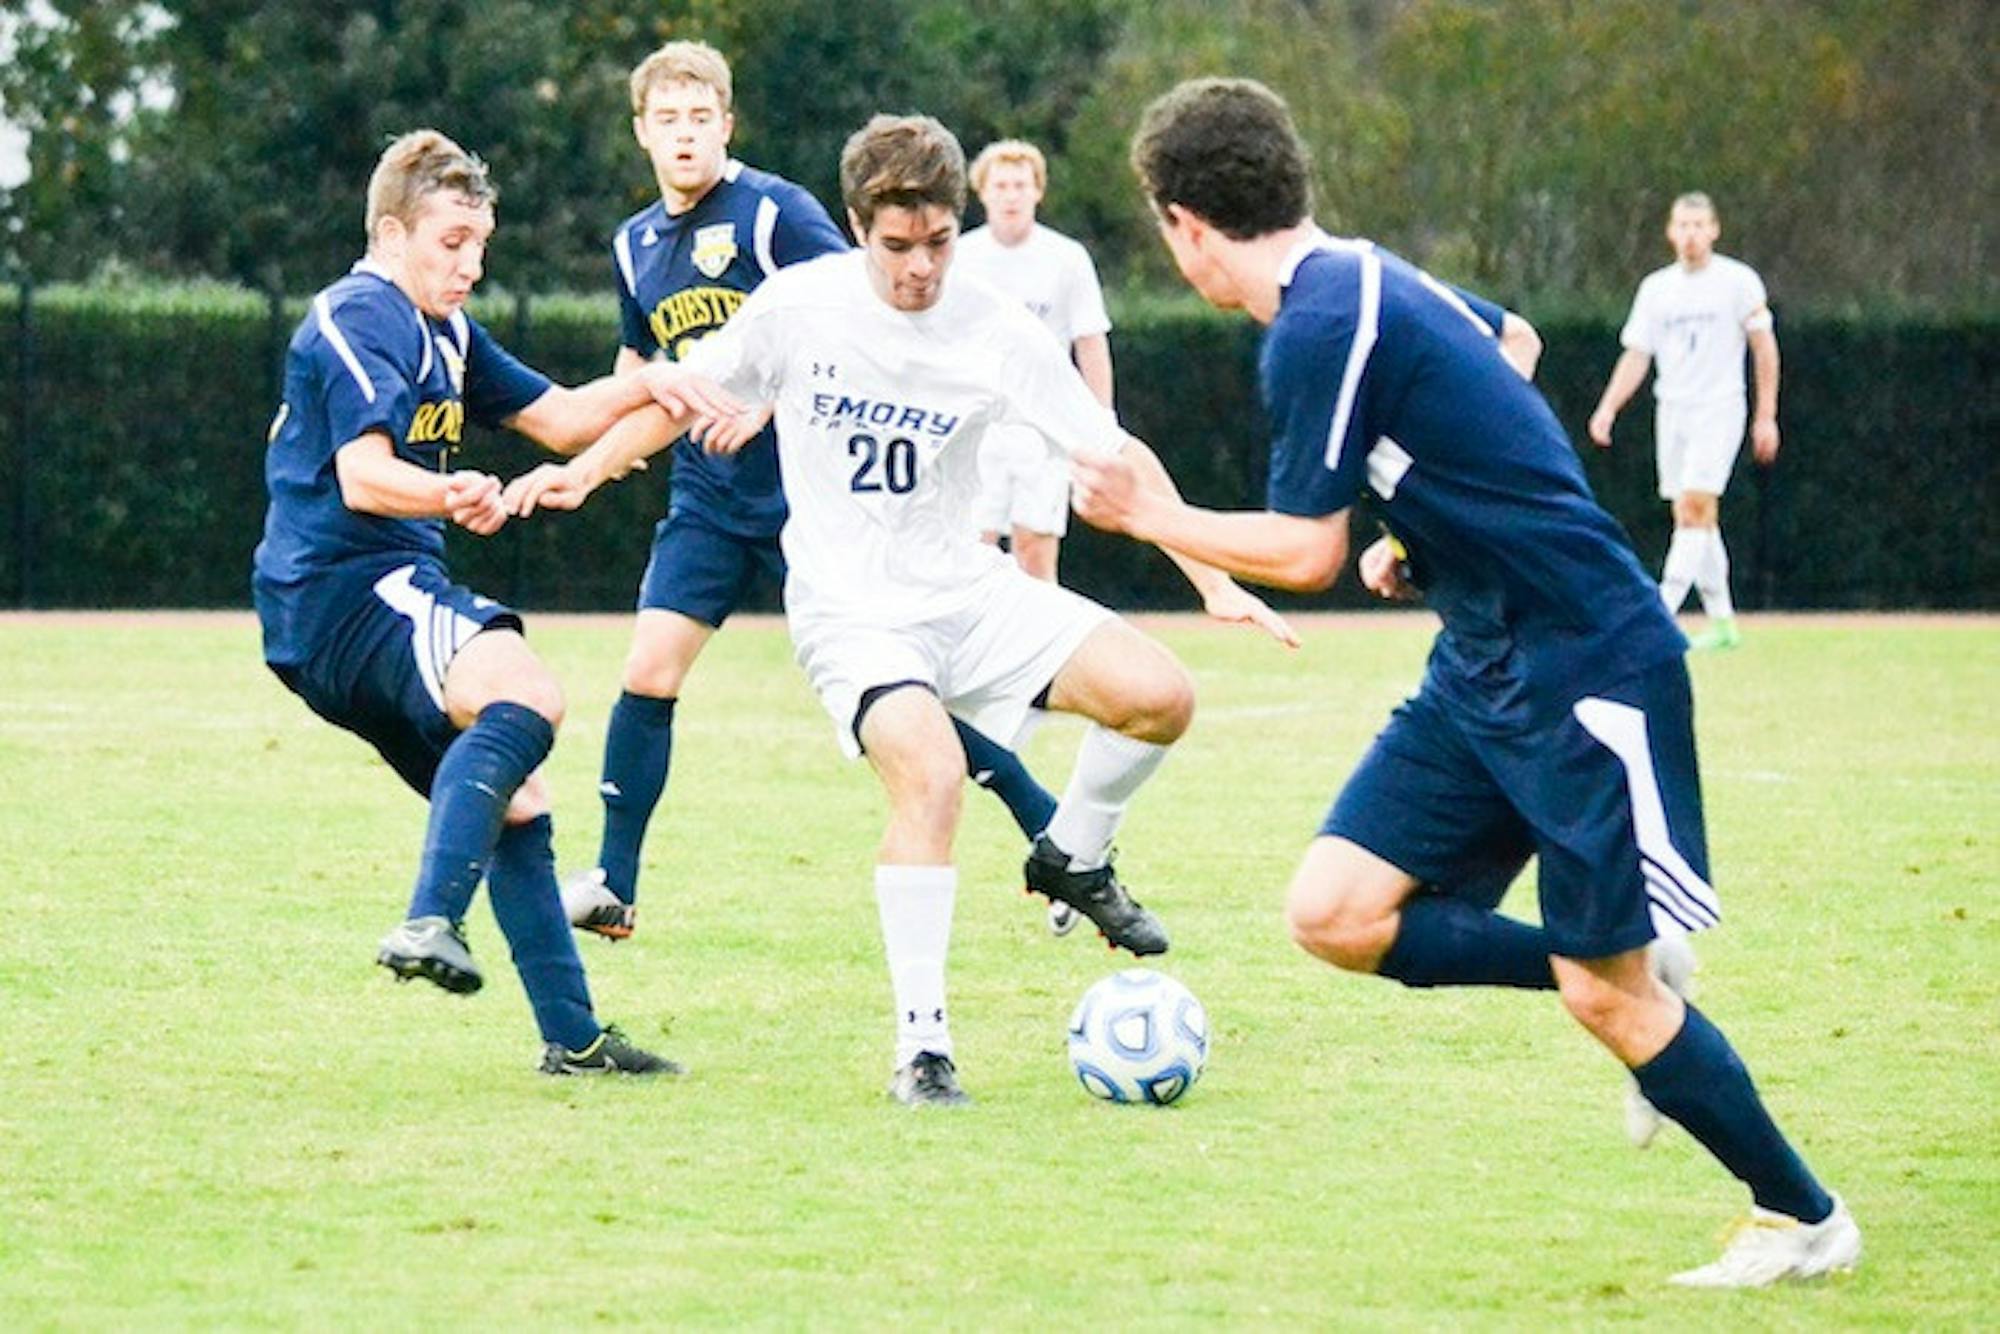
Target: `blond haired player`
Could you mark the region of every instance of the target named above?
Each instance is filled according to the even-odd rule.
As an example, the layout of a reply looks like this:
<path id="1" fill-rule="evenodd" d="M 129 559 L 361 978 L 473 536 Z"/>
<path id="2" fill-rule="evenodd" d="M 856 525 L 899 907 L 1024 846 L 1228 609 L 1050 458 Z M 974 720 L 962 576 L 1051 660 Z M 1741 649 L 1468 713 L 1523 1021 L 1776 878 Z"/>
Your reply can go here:
<path id="1" fill-rule="evenodd" d="M 1589 435 L 1599 447 L 1610 447 L 1614 419 L 1655 365 L 1656 441 L 1660 496 L 1672 504 L 1674 531 L 1661 576 L 1661 592 L 1669 612 L 1677 612 L 1691 586 L 1699 592 L 1710 626 L 1690 643 L 1695 649 L 1732 648 L 1740 642 L 1729 584 L 1729 558 L 1719 527 L 1719 504 L 1743 440 L 1745 413 L 1744 355 L 1747 346 L 1756 369 L 1755 409 L 1750 420 L 1754 459 L 1764 467 L 1775 461 L 1781 441 L 1777 421 L 1780 357 L 1763 281 L 1750 266 L 1713 250 L 1721 231 L 1718 213 L 1708 195 L 1692 191 L 1674 199 L 1665 233 L 1677 260 L 1643 279 L 1620 337 L 1624 348 L 1589 423 Z"/>
<path id="2" fill-rule="evenodd" d="M 1073 359 L 1087 387 L 1106 408 L 1113 402 L 1113 377 L 1108 335 L 1111 326 L 1093 263 L 1081 244 L 1037 221 L 1037 210 L 1048 187 L 1046 161 L 1038 148 L 1021 140 L 1004 140 L 986 146 L 970 165 L 970 181 L 986 212 L 987 223 L 966 233 L 960 240 L 957 263 L 962 273 L 976 276 L 1021 299 Z M 1052 463 L 1047 451 L 1031 433 L 1003 429 L 989 432 L 982 447 L 978 520 L 983 539 L 995 543 L 1005 533 L 1017 562 L 1033 576 L 1053 580 L 1069 513 L 1067 468 Z"/>

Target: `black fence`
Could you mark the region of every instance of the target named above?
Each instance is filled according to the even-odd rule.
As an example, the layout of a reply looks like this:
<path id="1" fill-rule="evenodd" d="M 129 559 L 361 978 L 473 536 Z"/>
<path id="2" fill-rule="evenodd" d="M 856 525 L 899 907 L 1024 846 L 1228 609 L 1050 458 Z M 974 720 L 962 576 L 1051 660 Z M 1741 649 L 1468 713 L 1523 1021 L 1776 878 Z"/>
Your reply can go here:
<path id="1" fill-rule="evenodd" d="M 263 511 L 262 448 L 276 401 L 281 353 L 304 303 L 241 295 L 105 295 L 0 289 L 0 603 L 28 608 L 246 606 L 249 560 Z M 2000 320 L 1834 320 L 1782 320 L 1784 451 L 1771 471 L 1743 462 L 1723 505 L 1739 603 L 1752 608 L 2000 608 L 2000 542 L 1995 541 L 1996 361 L 2000 359 Z M 1255 399 L 1255 326 L 1183 306 L 1132 313 L 1113 334 L 1121 412 L 1130 428 L 1157 448 L 1191 499 L 1223 508 L 1261 503 L 1266 427 Z M 580 514 L 542 517 L 483 540 L 453 531 L 453 568 L 462 580 L 526 609 L 613 610 L 629 607 L 668 482 L 663 468 L 606 491 Z M 485 303 L 476 313 L 518 354 L 568 383 L 600 373 L 611 364 L 616 328 L 608 302 L 556 298 Z M 1669 514 L 1654 494 L 1650 412 L 1643 394 L 1622 417 L 1614 451 L 1583 447 L 1593 485 L 1655 569 L 1669 536 Z M 1186 608 L 1190 593 L 1158 552 L 1075 526 L 1062 554 L 1064 582 L 1120 608 Z M 1618 351 L 1613 323 L 1548 321 L 1539 384 L 1577 441 Z M 467 460 L 508 477 L 538 456 L 523 440 L 471 432 Z M 1352 607 L 1364 602 L 1350 577 L 1329 594 L 1286 605 Z"/>

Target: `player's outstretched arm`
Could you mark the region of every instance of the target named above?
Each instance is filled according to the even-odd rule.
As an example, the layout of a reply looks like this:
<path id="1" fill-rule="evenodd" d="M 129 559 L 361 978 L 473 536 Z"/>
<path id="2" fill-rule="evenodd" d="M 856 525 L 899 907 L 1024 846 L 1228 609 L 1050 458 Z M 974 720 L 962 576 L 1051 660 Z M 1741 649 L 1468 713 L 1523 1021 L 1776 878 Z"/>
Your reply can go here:
<path id="1" fill-rule="evenodd" d="M 335 469 L 343 504 L 354 512 L 392 518 L 444 518 L 482 537 L 501 528 L 509 514 L 502 503 L 500 481 L 491 475 L 467 469 L 441 475 L 396 458 L 389 436 L 372 430 L 341 447 L 335 454 Z"/>
<path id="2" fill-rule="evenodd" d="M 676 441 L 689 425 L 688 416 L 672 414 L 650 401 L 623 417 L 589 447 L 564 464 L 543 464 L 507 483 L 502 500 L 508 513 L 523 519 L 538 509 L 576 510 L 605 482 L 618 480 L 643 466 L 643 461 Z"/>
<path id="3" fill-rule="evenodd" d="M 1265 602 L 1237 584 L 1224 567 L 1129 526 L 1132 510 L 1155 506 L 1189 511 L 1163 464 L 1145 443 L 1128 436 L 1124 448 L 1116 455 L 1091 452 L 1074 455 L 1073 466 L 1077 482 L 1072 499 L 1077 511 L 1093 524 L 1153 542 L 1173 560 L 1201 596 L 1205 611 L 1216 619 L 1255 626 L 1290 648 L 1301 643 L 1289 624 Z"/>
<path id="4" fill-rule="evenodd" d="M 1144 485 L 1130 445 L 1120 453 L 1080 452 L 1073 456 L 1074 509 L 1094 526 L 1126 534 L 1246 580 L 1291 591 L 1319 591 L 1333 584 L 1345 562 L 1348 545 L 1348 510 L 1320 517 L 1303 517 L 1270 512 L 1220 512 L 1187 505 L 1177 494 Z"/>
<path id="5" fill-rule="evenodd" d="M 744 412 L 744 406 L 707 379 L 668 363 L 651 363 L 630 374 L 613 373 L 573 389 L 555 385 L 504 423 L 555 452 L 572 456 L 601 438 L 626 416 L 650 403 L 658 403 L 669 411 L 701 419 L 728 420 Z"/>
<path id="6" fill-rule="evenodd" d="M 1615 366 L 1595 411 L 1589 420 L 1588 431 L 1593 442 L 1600 447 L 1609 447 L 1612 441 L 1612 424 L 1617 414 L 1633 396 L 1643 382 L 1651 364 L 1651 355 L 1635 348 L 1625 348 Z"/>

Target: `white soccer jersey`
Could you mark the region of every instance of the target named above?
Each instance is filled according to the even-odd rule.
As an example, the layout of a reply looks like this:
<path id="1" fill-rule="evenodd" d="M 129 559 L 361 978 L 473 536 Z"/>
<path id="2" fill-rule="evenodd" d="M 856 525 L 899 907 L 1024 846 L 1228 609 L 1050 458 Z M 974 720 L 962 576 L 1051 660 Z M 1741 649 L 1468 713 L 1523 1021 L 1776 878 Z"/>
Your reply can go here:
<path id="1" fill-rule="evenodd" d="M 1067 350 L 1077 338 L 1109 332 L 1111 326 L 1094 265 L 1083 245 L 1069 237 L 1036 223 L 1019 246 L 1003 246 L 985 226 L 963 235 L 955 264 L 960 272 L 971 273 L 1025 302 Z"/>
<path id="2" fill-rule="evenodd" d="M 1742 397 L 1745 391 L 1744 361 L 1747 344 L 1747 322 L 1767 305 L 1765 284 L 1747 264 L 1716 253 L 1700 270 L 1689 271 L 1677 262 L 1648 275 L 1640 285 L 1621 335 L 1622 346 L 1650 354 L 1655 362 L 1654 396 L 1661 403 L 1690 403 Z"/>
<path id="3" fill-rule="evenodd" d="M 977 449 L 981 435 L 997 422 L 1031 426 L 1063 455 L 1080 448 L 1118 449 L 1124 438 L 1114 416 L 1093 397 L 1065 354 L 1018 301 L 954 268 L 936 305 L 920 314 L 898 311 L 879 298 L 870 285 L 864 252 L 857 251 L 790 266 L 768 277 L 724 327 L 701 341 L 682 363 L 749 401 L 775 402 L 782 480 L 790 514 L 780 540 L 789 566 L 785 603 L 791 615 L 903 625 L 955 611 L 980 598 L 979 580 L 1006 564 L 1006 556 L 977 541 L 970 513 L 978 484 Z"/>

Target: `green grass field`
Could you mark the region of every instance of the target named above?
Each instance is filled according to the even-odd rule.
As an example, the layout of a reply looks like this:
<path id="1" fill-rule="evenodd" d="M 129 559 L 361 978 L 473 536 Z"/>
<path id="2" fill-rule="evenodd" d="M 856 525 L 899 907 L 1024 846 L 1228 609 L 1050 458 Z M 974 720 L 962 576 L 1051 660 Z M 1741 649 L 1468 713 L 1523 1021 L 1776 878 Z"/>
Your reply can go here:
<path id="1" fill-rule="evenodd" d="M 1167 1111 L 1094 1104 L 1068 1075 L 1062 1025 L 1076 996 L 1117 962 L 1092 936 L 1053 940 L 1017 887 L 1019 848 L 997 804 L 969 795 L 950 982 L 968 1111 L 914 1115 L 885 1101 L 891 1017 L 868 873 L 882 809 L 866 767 L 843 764 L 773 622 L 731 627 L 699 664 L 678 723 L 674 782 L 649 849 L 639 934 L 629 943 L 583 942 L 601 1012 L 693 1069 L 675 1083 L 553 1081 L 534 1075 L 535 1033 L 484 906 L 469 927 L 493 985 L 469 1000 L 387 981 L 371 954 L 403 909 L 425 810 L 362 745 L 316 721 L 262 670 L 249 617 L 0 617 L 0 1327 L 641 1325 L 1227 1327 L 1991 1328 L 2000 1284 L 2000 625 L 1991 620 L 1755 620 L 1741 652 L 1695 661 L 1712 850 L 1728 921 L 1703 941 L 1702 1002 L 1742 1050 L 1783 1125 L 1861 1219 L 1869 1251 L 1853 1278 L 1808 1289 L 1717 1296 L 1665 1288 L 1664 1274 L 1708 1259 L 1742 1192 L 1678 1131 L 1641 1155 L 1620 1136 L 1620 1074 L 1546 995 L 1409 991 L 1325 969 L 1285 939 L 1281 888 L 1336 786 L 1418 670 L 1432 624 L 1422 616 L 1313 622 L 1301 654 L 1184 620 L 1150 622 L 1195 671 L 1202 713 L 1121 834 L 1126 876 L 1175 934 L 1167 966 L 1205 1000 L 1216 1034 L 1208 1075 Z M 532 633 L 571 691 L 572 714 L 552 763 L 564 865 L 595 852 L 595 766 L 627 632 L 622 619 L 541 619 Z M 1053 724 L 1030 747 L 1033 765 L 1059 788 L 1078 731 Z"/>

